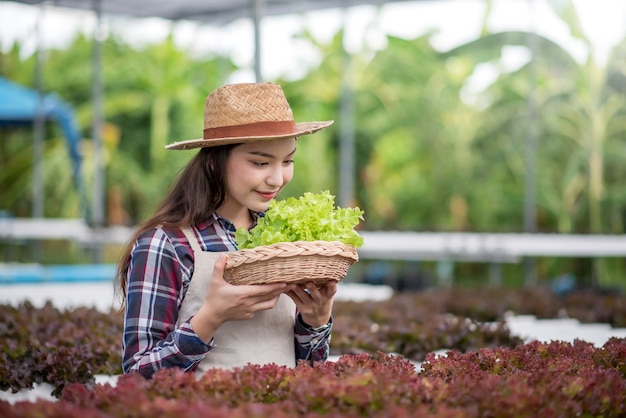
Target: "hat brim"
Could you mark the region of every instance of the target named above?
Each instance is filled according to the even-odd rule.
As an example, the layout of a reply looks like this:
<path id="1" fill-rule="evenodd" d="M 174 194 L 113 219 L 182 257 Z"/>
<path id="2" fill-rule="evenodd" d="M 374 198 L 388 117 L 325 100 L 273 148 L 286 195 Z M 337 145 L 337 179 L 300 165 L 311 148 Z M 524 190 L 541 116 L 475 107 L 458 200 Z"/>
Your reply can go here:
<path id="1" fill-rule="evenodd" d="M 176 142 L 165 146 L 166 149 L 175 150 L 184 150 L 196 148 L 208 147 L 231 144 L 235 144 L 259 141 L 281 139 L 306 135 L 315 133 L 335 123 L 332 121 L 308 122 L 295 123 L 295 131 L 283 134 L 267 136 L 268 135 L 260 136 L 230 137 L 206 139 L 194 139 Z"/>

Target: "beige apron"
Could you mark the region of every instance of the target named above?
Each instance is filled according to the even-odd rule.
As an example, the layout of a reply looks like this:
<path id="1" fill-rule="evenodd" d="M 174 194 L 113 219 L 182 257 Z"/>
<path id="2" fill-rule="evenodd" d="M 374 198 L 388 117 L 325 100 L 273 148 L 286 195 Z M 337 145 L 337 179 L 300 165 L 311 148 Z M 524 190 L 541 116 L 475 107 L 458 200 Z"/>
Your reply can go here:
<path id="1" fill-rule="evenodd" d="M 214 346 L 200 363 L 196 373 L 201 376 L 210 368 L 223 368 L 228 369 L 244 366 L 249 363 L 256 364 L 274 364 L 295 367 L 294 327 L 296 311 L 295 303 L 287 296 L 282 294 L 274 309 L 257 312 L 252 319 L 228 321 L 221 325 L 214 335 Z M 178 325 L 187 320 L 198 312 L 205 298 L 209 281 L 213 271 L 214 264 L 220 253 L 216 252 L 206 252 L 201 249 L 198 240 L 190 229 L 184 227 L 183 232 L 187 238 L 194 252 L 194 272 L 179 312 Z"/>

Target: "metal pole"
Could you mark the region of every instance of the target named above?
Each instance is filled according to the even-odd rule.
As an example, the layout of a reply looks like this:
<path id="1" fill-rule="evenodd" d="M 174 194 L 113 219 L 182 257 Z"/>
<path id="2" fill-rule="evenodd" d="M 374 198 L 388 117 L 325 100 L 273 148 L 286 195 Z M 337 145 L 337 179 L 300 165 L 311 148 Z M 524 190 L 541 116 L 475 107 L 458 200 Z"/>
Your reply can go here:
<path id="1" fill-rule="evenodd" d="M 101 69 L 101 44 L 103 36 L 101 0 L 93 0 L 93 6 L 96 16 L 96 25 L 94 33 L 92 57 L 92 69 L 93 73 L 92 86 L 92 101 L 93 111 L 92 132 L 94 163 L 93 212 L 92 227 L 97 229 L 103 227 L 104 223 L 104 171 L 102 143 L 103 110 L 102 101 L 103 91 Z M 93 254 L 94 262 L 100 262 L 100 247 L 98 243 L 94 243 Z"/>
<path id="2" fill-rule="evenodd" d="M 528 116 L 528 120 L 525 145 L 525 167 L 524 212 L 524 232 L 529 233 L 535 233 L 537 229 L 536 210 L 536 184 L 537 176 L 536 172 L 537 158 L 538 127 L 536 86 L 537 80 L 537 61 L 539 52 L 539 48 L 536 30 L 536 17 L 534 0 L 529 0 L 529 6 L 531 9 L 531 29 L 529 32 L 529 48 L 531 52 L 531 60 L 529 64 L 529 86 L 527 106 Z M 524 277 L 524 284 L 528 287 L 537 283 L 535 260 L 530 257 L 525 257 L 523 261 Z"/>
<path id="3" fill-rule="evenodd" d="M 350 54 L 346 49 L 345 41 L 348 28 L 347 19 L 347 8 L 343 7 L 343 40 L 342 45 L 343 63 L 342 67 L 343 69 L 340 92 L 340 118 L 339 129 L 340 137 L 339 160 L 339 202 L 340 206 L 347 207 L 354 206 L 356 202 L 355 197 L 355 144 L 354 121 L 354 97 L 351 58 Z"/>
<path id="4" fill-rule="evenodd" d="M 253 0 L 252 6 L 253 14 L 254 36 L 254 66 L 256 83 L 263 81 L 261 63 L 262 59 L 261 42 L 261 21 L 265 11 L 265 0 Z"/>
<path id="5" fill-rule="evenodd" d="M 44 198 L 43 175 L 43 146 L 45 131 L 45 117 L 43 104 L 44 98 L 44 90 L 42 70 L 43 64 L 42 39 L 42 30 L 41 28 L 44 15 L 44 5 L 41 5 L 40 11 L 37 22 L 36 37 L 37 49 L 36 54 L 35 77 L 35 85 L 38 97 L 37 106 L 35 112 L 34 125 L 33 168 L 32 205 L 32 218 L 40 218 L 44 216 Z"/>
<path id="6" fill-rule="evenodd" d="M 45 124 L 46 118 L 44 106 L 44 89 L 43 70 L 44 60 L 42 27 L 45 11 L 45 5 L 41 4 L 36 27 L 36 46 L 35 83 L 38 99 L 35 114 L 33 129 L 34 142 L 33 145 L 33 168 L 32 191 L 32 218 L 43 218 L 45 213 L 44 206 L 43 161 L 45 133 Z M 34 261 L 39 262 L 41 258 L 41 242 L 34 239 L 32 247 L 32 256 Z"/>

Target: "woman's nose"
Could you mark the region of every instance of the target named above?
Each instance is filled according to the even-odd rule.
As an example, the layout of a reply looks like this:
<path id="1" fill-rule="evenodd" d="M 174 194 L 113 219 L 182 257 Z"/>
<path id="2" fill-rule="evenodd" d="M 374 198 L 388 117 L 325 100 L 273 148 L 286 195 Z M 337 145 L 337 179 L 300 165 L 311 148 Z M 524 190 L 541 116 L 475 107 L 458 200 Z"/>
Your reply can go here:
<path id="1" fill-rule="evenodd" d="M 280 166 L 276 167 L 273 167 L 268 174 L 266 178 L 266 183 L 271 186 L 276 187 L 280 187 L 283 185 L 284 179 L 283 172 L 283 168 Z"/>

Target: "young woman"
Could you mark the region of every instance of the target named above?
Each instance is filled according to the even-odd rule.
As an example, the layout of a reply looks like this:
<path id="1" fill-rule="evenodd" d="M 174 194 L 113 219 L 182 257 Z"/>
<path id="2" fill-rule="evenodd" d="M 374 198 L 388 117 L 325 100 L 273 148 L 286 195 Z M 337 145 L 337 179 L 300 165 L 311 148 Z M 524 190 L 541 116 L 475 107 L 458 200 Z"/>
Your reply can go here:
<path id="1" fill-rule="evenodd" d="M 334 121 L 296 123 L 289 105 L 280 86 L 274 83 L 227 84 L 208 95 L 205 105 L 203 138 L 173 143 L 166 147 L 174 150 L 201 149 L 181 172 L 177 180 L 152 217 L 140 225 L 121 256 L 118 268 L 118 283 L 124 296 L 125 319 L 123 341 L 123 369 L 125 373 L 138 372 L 147 377 L 162 368 L 176 368 L 203 373 L 212 368 L 235 368 L 251 363 L 295 366 L 299 360 L 322 361 L 327 360 L 332 324 L 331 314 L 336 285 L 334 281 L 318 288 L 312 283 L 302 286 L 283 283 L 251 285 L 231 285 L 224 281 L 225 252 L 237 250 L 233 232 L 240 227 L 252 228 L 268 208 L 269 204 L 293 177 L 297 138 L 330 126 Z"/>

